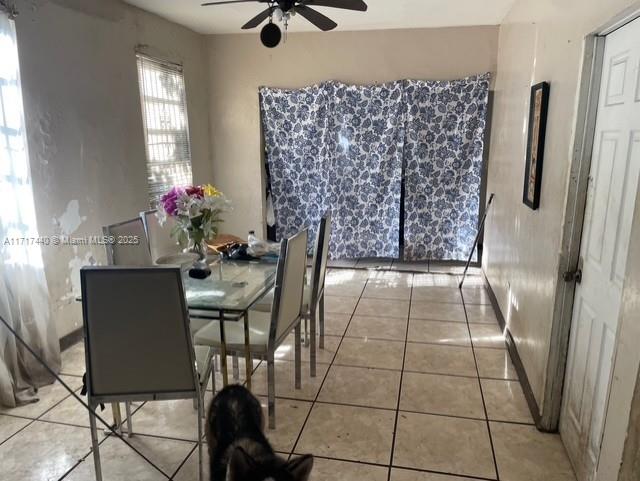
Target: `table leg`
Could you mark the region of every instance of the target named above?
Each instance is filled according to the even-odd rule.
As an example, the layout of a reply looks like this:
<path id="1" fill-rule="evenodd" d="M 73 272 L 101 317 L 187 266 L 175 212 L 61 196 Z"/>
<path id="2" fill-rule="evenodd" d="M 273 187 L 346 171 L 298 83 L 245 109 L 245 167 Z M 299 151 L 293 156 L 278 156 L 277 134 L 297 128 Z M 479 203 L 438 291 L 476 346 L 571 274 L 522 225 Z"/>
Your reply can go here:
<path id="1" fill-rule="evenodd" d="M 112 409 L 114 424 L 114 429 L 120 434 L 122 434 L 122 418 L 120 406 L 120 403 L 112 403 Z"/>
<path id="2" fill-rule="evenodd" d="M 233 379 L 236 383 L 239 379 L 239 362 L 237 354 L 233 354 L 232 357 L 232 365 Z"/>
<path id="3" fill-rule="evenodd" d="M 224 324 L 224 312 L 222 309 L 220 312 L 220 320 L 219 324 L 220 328 L 220 339 L 221 343 L 220 354 L 221 358 L 220 361 L 222 373 L 223 381 L 223 387 L 227 387 L 228 383 L 227 356 L 226 343 L 225 329 Z"/>
<path id="4" fill-rule="evenodd" d="M 246 387 L 251 391 L 251 377 L 253 364 L 250 349 L 250 343 L 249 320 L 248 311 L 245 311 L 243 317 L 244 324 L 245 356 L 246 383 Z"/>

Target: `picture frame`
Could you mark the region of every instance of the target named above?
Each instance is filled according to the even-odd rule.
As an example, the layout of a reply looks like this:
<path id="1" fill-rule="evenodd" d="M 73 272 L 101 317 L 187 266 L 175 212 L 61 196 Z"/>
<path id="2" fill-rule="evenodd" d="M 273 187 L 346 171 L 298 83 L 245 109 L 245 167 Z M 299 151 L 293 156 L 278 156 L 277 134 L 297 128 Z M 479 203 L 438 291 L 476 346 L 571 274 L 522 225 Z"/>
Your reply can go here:
<path id="1" fill-rule="evenodd" d="M 526 155 L 525 172 L 523 194 L 523 203 L 534 210 L 538 209 L 540 204 L 541 188 L 544 153 L 550 86 L 549 82 L 542 82 L 532 86 L 531 90 L 529 119 L 528 126 L 528 137 Z"/>

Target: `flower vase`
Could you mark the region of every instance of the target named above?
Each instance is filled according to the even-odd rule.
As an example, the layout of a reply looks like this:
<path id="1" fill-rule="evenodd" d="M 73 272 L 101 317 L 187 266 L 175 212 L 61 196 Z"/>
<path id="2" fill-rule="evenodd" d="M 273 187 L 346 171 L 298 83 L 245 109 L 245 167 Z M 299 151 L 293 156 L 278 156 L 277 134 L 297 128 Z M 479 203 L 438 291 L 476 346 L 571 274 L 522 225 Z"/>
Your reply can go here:
<path id="1" fill-rule="evenodd" d="M 189 271 L 189 276 L 198 279 L 204 279 L 211 275 L 211 270 L 206 261 L 207 244 L 203 241 L 192 241 L 189 251 L 198 255 L 198 259 L 194 261 L 192 266 Z"/>

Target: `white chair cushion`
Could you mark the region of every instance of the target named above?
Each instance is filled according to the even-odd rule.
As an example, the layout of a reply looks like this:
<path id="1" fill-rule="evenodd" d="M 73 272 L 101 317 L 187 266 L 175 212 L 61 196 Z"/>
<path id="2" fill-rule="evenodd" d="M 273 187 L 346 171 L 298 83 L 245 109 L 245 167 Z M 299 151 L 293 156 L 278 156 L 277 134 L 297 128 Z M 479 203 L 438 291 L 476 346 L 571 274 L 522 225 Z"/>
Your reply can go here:
<path id="1" fill-rule="evenodd" d="M 257 302 L 252 308 L 252 310 L 260 311 L 265 312 L 271 312 L 273 302 L 274 294 L 274 289 L 272 289 L 259 300 Z M 311 286 L 305 285 L 303 296 L 303 300 L 302 311 L 305 313 L 309 311 L 309 307 L 311 291 Z"/>
<path id="2" fill-rule="evenodd" d="M 266 352 L 268 343 L 269 331 L 271 320 L 271 313 L 259 311 L 250 310 L 248 314 L 249 316 L 249 326 L 250 348 L 251 352 Z M 241 317 L 238 321 L 225 321 L 225 327 L 226 347 L 228 351 L 243 351 L 245 338 L 244 333 L 244 321 Z M 194 339 L 195 344 L 219 348 L 221 346 L 219 321 L 211 321 L 204 327 L 196 332 Z"/>

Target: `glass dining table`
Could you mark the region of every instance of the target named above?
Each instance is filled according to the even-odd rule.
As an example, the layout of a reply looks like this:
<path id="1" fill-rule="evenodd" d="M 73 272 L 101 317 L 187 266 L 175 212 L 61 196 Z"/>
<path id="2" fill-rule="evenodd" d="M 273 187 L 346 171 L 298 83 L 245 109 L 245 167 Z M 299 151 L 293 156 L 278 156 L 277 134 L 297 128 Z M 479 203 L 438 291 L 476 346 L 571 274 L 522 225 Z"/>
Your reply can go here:
<path id="1" fill-rule="evenodd" d="M 249 337 L 249 309 L 274 286 L 276 274 L 276 259 L 265 259 L 257 261 L 246 261 L 216 260 L 209 264 L 212 272 L 210 276 L 204 279 L 190 278 L 186 270 L 183 275 L 183 283 L 188 306 L 191 318 L 198 318 L 216 320 L 220 329 L 220 346 L 208 346 L 220 349 L 221 367 L 224 385 L 228 385 L 227 358 L 224 322 L 238 322 L 242 319 L 244 324 L 245 360 L 247 387 L 251 388 L 251 372 L 252 364 Z"/>

